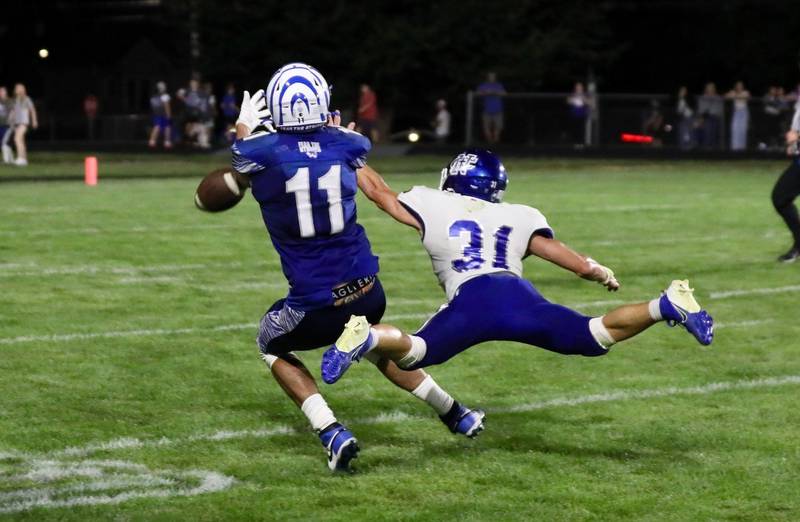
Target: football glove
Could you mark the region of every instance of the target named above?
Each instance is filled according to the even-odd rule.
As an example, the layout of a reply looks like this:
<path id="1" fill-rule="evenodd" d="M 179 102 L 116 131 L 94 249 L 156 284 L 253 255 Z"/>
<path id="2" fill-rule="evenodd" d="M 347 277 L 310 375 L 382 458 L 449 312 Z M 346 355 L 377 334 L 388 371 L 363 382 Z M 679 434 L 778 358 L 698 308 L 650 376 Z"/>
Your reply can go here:
<path id="1" fill-rule="evenodd" d="M 236 123 L 244 125 L 251 131 L 260 125 L 264 126 L 271 132 L 276 132 L 272 122 L 272 114 L 266 106 L 266 102 L 264 90 L 260 89 L 251 96 L 249 92 L 244 90 L 240 113 Z"/>
<path id="2" fill-rule="evenodd" d="M 586 260 L 590 265 L 592 269 L 592 274 L 586 278 L 595 281 L 606 287 L 610 291 L 615 291 L 619 289 L 620 285 L 611 269 L 598 263 L 594 259 L 586 257 Z"/>

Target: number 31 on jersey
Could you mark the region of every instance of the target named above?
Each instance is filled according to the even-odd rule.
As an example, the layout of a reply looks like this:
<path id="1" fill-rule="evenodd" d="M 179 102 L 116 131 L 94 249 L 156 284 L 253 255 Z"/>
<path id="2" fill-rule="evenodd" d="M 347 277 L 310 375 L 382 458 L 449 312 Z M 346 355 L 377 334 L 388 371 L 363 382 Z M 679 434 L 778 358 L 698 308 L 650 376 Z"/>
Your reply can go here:
<path id="1" fill-rule="evenodd" d="M 478 222 L 470 220 L 457 220 L 449 226 L 449 237 L 456 238 L 468 237 L 462 253 L 464 257 L 452 261 L 452 268 L 457 272 L 462 272 L 480 269 L 486 262 L 483 256 L 483 230 Z M 508 269 L 507 256 L 509 236 L 513 230 L 512 226 L 499 226 L 494 233 L 495 243 L 494 258 L 492 262 L 492 268 Z"/>

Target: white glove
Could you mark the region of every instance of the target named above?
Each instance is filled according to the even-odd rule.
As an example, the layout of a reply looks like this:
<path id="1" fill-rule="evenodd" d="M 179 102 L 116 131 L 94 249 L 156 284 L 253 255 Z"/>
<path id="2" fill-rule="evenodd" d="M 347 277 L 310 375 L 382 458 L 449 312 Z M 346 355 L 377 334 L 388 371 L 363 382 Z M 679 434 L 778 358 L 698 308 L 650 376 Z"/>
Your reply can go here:
<path id="1" fill-rule="evenodd" d="M 615 291 L 619 289 L 620 285 L 611 269 L 600 264 L 591 258 L 585 258 L 592 268 L 592 273 L 590 279 L 595 281 L 606 287 L 610 291 Z"/>
<path id="2" fill-rule="evenodd" d="M 260 125 L 265 125 L 270 132 L 275 131 L 272 121 L 272 117 L 271 113 L 267 107 L 263 89 L 260 89 L 251 96 L 249 92 L 244 90 L 240 113 L 236 123 L 244 125 L 251 131 Z"/>

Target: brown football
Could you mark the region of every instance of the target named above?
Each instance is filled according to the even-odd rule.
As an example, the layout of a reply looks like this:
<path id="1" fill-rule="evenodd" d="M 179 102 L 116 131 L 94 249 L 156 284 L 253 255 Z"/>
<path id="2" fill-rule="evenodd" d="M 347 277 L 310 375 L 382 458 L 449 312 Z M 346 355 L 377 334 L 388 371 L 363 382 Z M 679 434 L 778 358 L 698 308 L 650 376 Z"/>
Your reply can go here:
<path id="1" fill-rule="evenodd" d="M 196 207 L 201 210 L 209 212 L 218 212 L 230 209 L 238 203 L 244 196 L 248 186 L 248 179 L 228 167 L 213 170 L 203 179 L 197 188 L 194 199 Z"/>

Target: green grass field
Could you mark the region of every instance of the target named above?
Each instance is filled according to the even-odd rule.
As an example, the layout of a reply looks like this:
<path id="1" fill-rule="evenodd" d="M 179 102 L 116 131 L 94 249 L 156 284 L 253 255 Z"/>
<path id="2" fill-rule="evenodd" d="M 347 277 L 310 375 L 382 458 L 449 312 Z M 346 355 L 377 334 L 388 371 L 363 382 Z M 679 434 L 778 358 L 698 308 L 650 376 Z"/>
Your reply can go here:
<path id="1" fill-rule="evenodd" d="M 287 288 L 251 197 L 227 213 L 212 216 L 194 210 L 191 199 L 200 175 L 226 158 L 101 157 L 101 184 L 94 188 L 75 182 L 0 183 L 0 462 L 0 517 L 27 520 L 781 520 L 800 520 L 800 444 L 797 403 L 800 392 L 800 329 L 797 318 L 800 266 L 776 264 L 775 259 L 789 244 L 788 234 L 770 206 L 769 192 L 782 163 L 662 163 L 510 160 L 508 201 L 530 204 L 545 212 L 560 239 L 615 269 L 623 288 L 615 295 L 533 258 L 526 262 L 526 274 L 546 297 L 597 316 L 616 303 L 651 299 L 673 278 L 688 277 L 719 326 L 713 347 L 704 350 L 685 332 L 658 325 L 601 358 L 565 357 L 522 345 L 495 342 L 475 348 L 430 373 L 460 401 L 487 409 L 487 430 L 474 442 L 450 435 L 424 404 L 386 383 L 369 363 L 357 366 L 338 384 L 321 388 L 337 414 L 358 436 L 363 449 L 353 476 L 330 476 L 317 438 L 265 370 L 254 343 L 256 320 Z M 360 215 L 382 264 L 381 276 L 389 297 L 387 319 L 412 330 L 444 300 L 418 238 L 360 198 Z M 437 183 L 441 158 L 376 161 L 394 188 Z M 81 173 L 80 155 L 34 155 L 26 174 Z M 198 175 L 188 179 L 110 180 L 114 171 L 154 174 L 183 171 Z M 305 353 L 306 364 L 318 375 L 321 352 Z"/>

